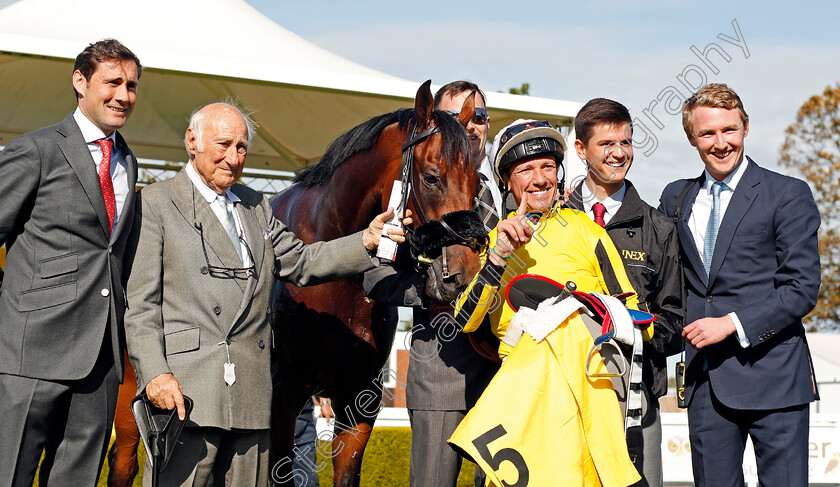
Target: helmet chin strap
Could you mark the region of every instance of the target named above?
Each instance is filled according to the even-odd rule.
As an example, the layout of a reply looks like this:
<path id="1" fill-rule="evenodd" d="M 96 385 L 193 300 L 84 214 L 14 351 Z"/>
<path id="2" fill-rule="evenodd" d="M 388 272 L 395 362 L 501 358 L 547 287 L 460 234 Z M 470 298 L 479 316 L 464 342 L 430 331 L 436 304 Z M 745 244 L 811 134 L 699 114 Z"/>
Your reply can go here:
<path id="1" fill-rule="evenodd" d="M 565 167 L 563 164 L 561 159 L 557 164 L 562 172 L 562 176 L 558 177 L 557 195 L 561 195 L 565 190 Z"/>

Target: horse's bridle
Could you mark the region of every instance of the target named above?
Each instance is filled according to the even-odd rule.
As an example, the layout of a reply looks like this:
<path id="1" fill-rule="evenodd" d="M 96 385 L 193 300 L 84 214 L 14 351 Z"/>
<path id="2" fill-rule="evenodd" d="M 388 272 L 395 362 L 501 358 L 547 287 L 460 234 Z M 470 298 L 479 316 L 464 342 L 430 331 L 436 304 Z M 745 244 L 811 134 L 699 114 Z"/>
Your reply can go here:
<path id="1" fill-rule="evenodd" d="M 402 199 L 400 207 L 404 209 L 407 208 L 409 193 L 413 203 L 417 218 L 421 226 L 432 221 L 427 219 L 417 199 L 414 172 L 414 147 L 433 135 L 441 132 L 440 126 L 433 126 L 417 134 L 417 122 L 412 122 L 408 133 L 407 140 L 402 146 L 401 183 Z M 438 222 L 447 233 L 446 243 L 441 242 L 442 278 L 449 278 L 449 272 L 445 249 L 446 245 L 464 245 L 477 252 L 487 245 L 486 235 L 482 237 L 462 235 L 466 232 L 459 233 L 443 220 L 457 211 L 443 216 Z M 426 266 L 432 264 L 432 259 L 427 256 L 425 251 L 415 252 L 413 229 L 404 227 L 401 220 L 401 225 L 406 232 L 415 262 L 418 267 L 422 265 Z"/>
<path id="2" fill-rule="evenodd" d="M 415 187 L 413 170 L 414 162 L 414 147 L 433 135 L 440 132 L 440 126 L 435 126 L 431 127 L 417 135 L 417 123 L 411 123 L 411 127 L 409 131 L 407 140 L 402 146 L 401 183 L 402 197 L 401 208 L 405 209 L 407 207 L 409 192 L 419 220 L 421 224 L 427 221 L 422 209 L 417 200 L 416 192 L 410 190 Z"/>

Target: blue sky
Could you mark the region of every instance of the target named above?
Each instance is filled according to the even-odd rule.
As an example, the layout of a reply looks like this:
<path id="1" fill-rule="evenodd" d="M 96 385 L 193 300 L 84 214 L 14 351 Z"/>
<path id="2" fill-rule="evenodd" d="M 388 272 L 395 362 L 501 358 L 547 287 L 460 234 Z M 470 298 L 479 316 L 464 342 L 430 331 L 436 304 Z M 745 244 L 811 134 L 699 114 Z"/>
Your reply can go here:
<path id="1" fill-rule="evenodd" d="M 774 168 L 786 127 L 794 121 L 798 108 L 811 96 L 840 81 L 840 38 L 837 34 L 840 2 L 664 2 L 545 2 L 489 1 L 477 3 L 432 1 L 418 2 L 352 2 L 247 0 L 251 5 L 283 27 L 324 48 L 382 72 L 419 82 L 431 78 L 436 84 L 466 77 L 489 91 L 503 91 L 528 81 L 533 96 L 580 101 L 602 96 L 622 101 L 648 128 L 658 144 L 647 156 L 639 149 L 630 176 L 648 202 L 655 203 L 663 186 L 672 179 L 700 174 L 701 163 L 683 135 L 679 116 L 666 114 L 663 102 L 651 109 L 650 104 L 671 85 L 684 94 L 688 91 L 676 78 L 689 65 L 699 66 L 709 82 L 726 82 L 740 94 L 751 119 L 751 130 L 746 142 L 747 154 L 763 165 Z M 716 75 L 691 52 L 691 45 L 703 50 L 712 41 L 722 47 L 730 58 L 729 62 L 714 52 L 708 57 L 719 71 Z M 733 23 L 735 19 L 747 50 L 719 38 L 719 33 L 737 39 Z M 661 129 L 642 112 L 646 107 L 662 125 Z M 686 75 L 690 81 L 701 76 L 696 72 Z"/>

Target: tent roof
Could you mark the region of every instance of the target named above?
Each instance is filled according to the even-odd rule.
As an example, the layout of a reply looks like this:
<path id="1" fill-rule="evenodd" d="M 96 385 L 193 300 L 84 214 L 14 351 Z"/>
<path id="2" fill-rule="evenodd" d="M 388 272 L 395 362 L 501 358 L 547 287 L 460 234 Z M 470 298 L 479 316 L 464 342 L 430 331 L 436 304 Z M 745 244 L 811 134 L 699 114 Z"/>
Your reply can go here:
<path id="1" fill-rule="evenodd" d="M 138 157 L 175 161 L 186 159 L 182 141 L 189 115 L 195 107 L 228 96 L 237 96 L 244 105 L 256 110 L 253 116 L 260 127 L 249 154 L 248 167 L 292 171 L 319 159 L 329 142 L 341 133 L 375 115 L 413 105 L 413 98 L 420 83 L 391 76 L 342 58 L 307 41 L 271 21 L 242 0 L 146 0 L 141 3 L 118 0 L 108 3 L 106 12 L 100 3 L 89 0 L 22 0 L 0 10 L 0 87 L 0 145 L 23 133 L 60 121 L 76 107 L 70 82 L 74 57 L 89 43 L 105 37 L 117 38 L 134 51 L 144 65 L 135 112 L 123 132 Z M 547 119 L 558 125 L 569 125 L 580 103 L 487 92 L 488 106 L 496 130 L 521 117 Z M 103 20 L 98 23 L 92 12 L 103 12 Z"/>

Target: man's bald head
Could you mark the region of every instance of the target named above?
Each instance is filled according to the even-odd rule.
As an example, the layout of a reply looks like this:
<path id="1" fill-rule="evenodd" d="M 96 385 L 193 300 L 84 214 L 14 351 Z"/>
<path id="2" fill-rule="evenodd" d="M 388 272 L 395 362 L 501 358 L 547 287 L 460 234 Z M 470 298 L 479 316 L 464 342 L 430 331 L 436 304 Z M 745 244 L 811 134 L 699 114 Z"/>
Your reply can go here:
<path id="1" fill-rule="evenodd" d="M 190 124 L 185 135 L 185 144 L 194 168 L 206 185 L 221 194 L 229 188 L 240 178 L 244 165 L 245 159 L 255 127 L 254 123 L 246 113 L 234 104 L 225 102 L 208 104 L 196 110 L 190 118 Z"/>

